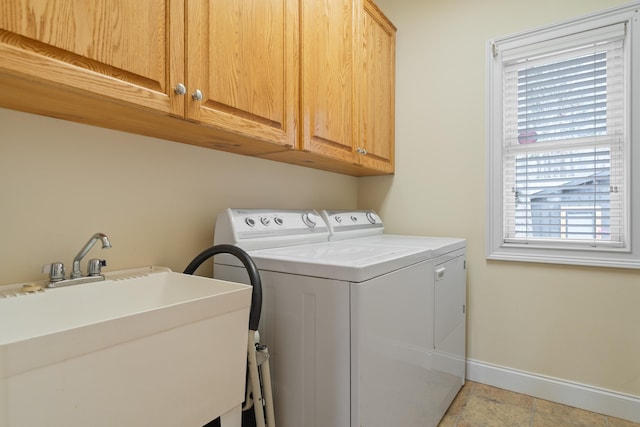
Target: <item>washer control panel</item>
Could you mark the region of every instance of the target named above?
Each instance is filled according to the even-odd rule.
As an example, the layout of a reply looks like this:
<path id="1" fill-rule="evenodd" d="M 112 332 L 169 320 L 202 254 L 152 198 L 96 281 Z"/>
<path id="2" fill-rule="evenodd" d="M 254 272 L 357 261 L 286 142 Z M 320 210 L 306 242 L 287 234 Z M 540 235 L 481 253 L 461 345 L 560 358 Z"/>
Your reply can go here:
<path id="1" fill-rule="evenodd" d="M 287 233 L 314 229 L 318 227 L 327 229 L 320 215 L 314 210 L 278 211 L 271 211 L 256 209 L 232 209 L 233 221 L 237 232 L 242 233 L 259 233 L 265 231 L 271 231 L 279 233 Z"/>
<path id="2" fill-rule="evenodd" d="M 216 244 L 221 243 L 235 244 L 241 247 L 255 249 L 263 247 L 272 247 L 286 244 L 288 245 L 312 243 L 329 240 L 329 230 L 320 214 L 316 210 L 310 209 L 284 210 L 260 209 L 232 209 L 226 210 L 218 215 L 216 222 L 215 240 Z"/>

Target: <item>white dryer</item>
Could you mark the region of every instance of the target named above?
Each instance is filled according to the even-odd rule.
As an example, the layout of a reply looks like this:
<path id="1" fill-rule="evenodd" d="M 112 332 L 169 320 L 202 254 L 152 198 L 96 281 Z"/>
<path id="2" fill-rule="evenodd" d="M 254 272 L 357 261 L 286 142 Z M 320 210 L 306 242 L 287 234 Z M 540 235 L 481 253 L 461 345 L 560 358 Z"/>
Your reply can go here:
<path id="1" fill-rule="evenodd" d="M 339 427 L 426 426 L 436 426 L 441 418 L 442 388 L 449 388 L 434 356 L 434 295 L 435 291 L 433 249 L 418 246 L 362 244 L 357 240 L 329 241 L 329 229 L 315 210 L 228 209 L 218 215 L 214 244 L 234 244 L 246 250 L 258 266 L 263 285 L 263 304 L 260 339 L 270 348 L 276 424 L 280 427 L 325 426 Z M 216 278 L 244 282 L 248 280 L 244 269 L 233 259 L 220 255 L 215 259 L 214 274 Z M 456 252 L 464 258 L 464 247 Z"/>
<path id="2" fill-rule="evenodd" d="M 442 417 L 465 381 L 466 367 L 466 240 L 459 238 L 418 236 L 385 234 L 382 220 L 374 210 L 324 210 L 320 212 L 328 227 L 331 241 L 341 241 L 363 245 L 420 248 L 431 251 L 433 268 L 433 305 L 429 307 L 432 317 L 429 324 L 433 326 L 432 340 L 430 344 L 432 350 L 428 354 L 434 379 L 438 377 L 439 386 L 433 388 L 429 403 L 431 412 Z"/>

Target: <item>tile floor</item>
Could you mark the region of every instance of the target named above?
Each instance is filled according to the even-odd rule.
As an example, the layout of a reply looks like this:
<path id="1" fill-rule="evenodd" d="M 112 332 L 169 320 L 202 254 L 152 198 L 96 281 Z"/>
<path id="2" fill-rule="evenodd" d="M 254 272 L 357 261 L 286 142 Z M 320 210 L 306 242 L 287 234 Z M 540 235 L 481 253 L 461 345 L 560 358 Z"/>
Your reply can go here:
<path id="1" fill-rule="evenodd" d="M 563 427 L 567 426 L 590 427 L 640 427 L 640 424 L 567 406 L 521 394 L 512 392 L 478 383 L 467 381 L 438 426 L 441 427 Z"/>

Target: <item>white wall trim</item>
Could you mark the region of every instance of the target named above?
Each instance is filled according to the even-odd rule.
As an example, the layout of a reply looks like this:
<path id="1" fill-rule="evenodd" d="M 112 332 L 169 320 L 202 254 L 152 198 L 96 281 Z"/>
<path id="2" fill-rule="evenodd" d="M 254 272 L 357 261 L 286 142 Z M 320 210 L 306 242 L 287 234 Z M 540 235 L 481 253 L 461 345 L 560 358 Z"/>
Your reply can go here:
<path id="1" fill-rule="evenodd" d="M 635 422 L 640 422 L 640 397 L 616 392 L 592 386 L 531 373 L 475 360 L 468 359 L 466 366 L 466 376 L 469 380 L 559 403 Z"/>

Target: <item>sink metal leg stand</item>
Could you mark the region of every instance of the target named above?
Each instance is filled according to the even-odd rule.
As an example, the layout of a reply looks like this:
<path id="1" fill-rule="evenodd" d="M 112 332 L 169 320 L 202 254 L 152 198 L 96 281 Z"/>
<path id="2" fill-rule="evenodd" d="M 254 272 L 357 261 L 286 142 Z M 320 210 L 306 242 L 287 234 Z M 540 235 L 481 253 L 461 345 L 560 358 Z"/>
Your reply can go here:
<path id="1" fill-rule="evenodd" d="M 248 343 L 248 362 L 249 378 L 247 386 L 247 396 L 251 390 L 256 423 L 256 427 L 275 427 L 275 418 L 274 414 L 268 351 L 267 346 L 261 345 L 256 338 L 256 331 L 249 330 Z M 249 397 L 246 398 L 247 405 L 243 410 L 249 409 L 251 404 Z"/>

